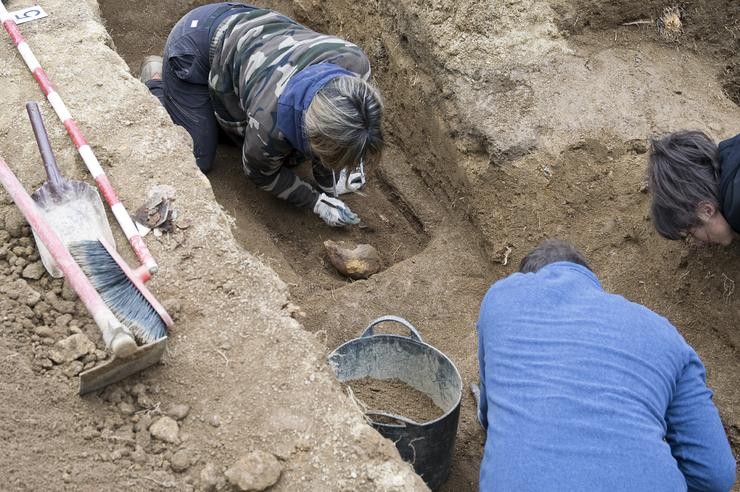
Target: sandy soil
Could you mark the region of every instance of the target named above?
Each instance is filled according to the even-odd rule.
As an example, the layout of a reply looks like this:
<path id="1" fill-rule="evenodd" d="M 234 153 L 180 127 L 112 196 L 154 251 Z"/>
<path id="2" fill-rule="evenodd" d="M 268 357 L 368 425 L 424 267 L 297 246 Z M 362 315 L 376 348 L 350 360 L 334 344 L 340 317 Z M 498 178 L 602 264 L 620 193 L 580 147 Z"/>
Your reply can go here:
<path id="1" fill-rule="evenodd" d="M 424 393 L 415 389 L 399 379 L 382 380 L 370 378 L 364 378 L 347 382 L 346 386 L 351 389 L 354 397 L 360 402 L 360 406 L 375 411 L 379 411 L 407 417 L 417 422 L 422 423 L 436 419 L 444 414 L 443 410 L 436 406 L 430 397 Z"/>
<path id="2" fill-rule="evenodd" d="M 0 439 L 3 443 L 0 470 L 3 490 L 213 490 L 229 490 L 226 472 L 238 461 L 244 463 L 230 474 L 277 480 L 274 489 L 353 489 L 424 490 L 423 482 L 401 461 L 395 448 L 369 427 L 354 404 L 347 398 L 325 362 L 325 348 L 294 319 L 288 288 L 263 262 L 240 247 L 231 232 L 230 220 L 215 200 L 209 183 L 197 170 L 186 133 L 170 124 L 168 116 L 110 47 L 113 42 L 101 24 L 96 1 L 68 3 L 52 0 L 43 3 L 50 17 L 20 28 L 78 121 L 124 203 L 133 211 L 144 201 L 146 190 L 157 183 L 175 186 L 177 211 L 190 225 L 172 235 L 145 238 L 162 270 L 149 284 L 176 319 L 163 363 L 125 382 L 81 398 L 77 395 L 78 373 L 106 357 L 97 329 L 67 286 L 44 275 L 28 229 L 4 192 L 0 192 L 0 391 Z M 0 116 L 1 153 L 29 191 L 34 189 L 45 179 L 23 102 L 43 97 L 6 34 L 0 43 L 0 88 L 5 104 Z M 76 179 L 90 179 L 75 150 L 47 102 L 41 105 L 57 158 L 64 173 Z M 133 265 L 133 254 L 110 216 L 120 253 Z M 77 340 L 80 351 L 64 350 L 65 343 Z M 252 452 L 259 460 L 239 459 Z M 269 463 L 271 468 L 260 471 L 259 463 Z M 8 2 L 12 11 L 22 2 Z"/>
<path id="3" fill-rule="evenodd" d="M 402 315 L 418 327 L 424 339 L 446 353 L 457 364 L 466 385 L 477 380 L 475 321 L 480 300 L 491 282 L 513 271 L 519 260 L 543 237 L 572 239 L 586 253 L 605 287 L 667 315 L 701 355 L 733 448 L 740 449 L 740 378 L 736 321 L 740 306 L 734 283 L 740 281 L 739 246 L 722 249 L 667 242 L 654 235 L 647 217 L 648 196 L 642 191 L 647 135 L 687 127 L 702 128 L 718 139 L 734 135 L 740 127 L 737 90 L 739 5 L 731 0 L 695 2 L 684 18 L 684 34 L 675 41 L 665 41 L 651 24 L 621 25 L 629 21 L 658 18 L 665 4 L 651 1 L 583 2 L 579 0 L 423 2 L 419 0 L 379 1 L 362 5 L 344 0 L 284 0 L 260 3 L 278 9 L 319 30 L 338 34 L 360 44 L 370 55 L 376 80 L 386 98 L 389 151 L 372 174 L 366 197 L 352 197 L 351 207 L 374 226 L 374 231 L 331 231 L 309 213 L 296 212 L 260 193 L 242 176 L 235 149 L 224 147 L 210 179 L 218 201 L 228 213 L 239 244 L 274 269 L 287 285 L 293 304 L 285 308 L 330 349 L 359 334 L 369 321 L 382 314 Z M 171 25 L 189 9 L 205 1 L 166 0 L 158 3 L 101 1 L 103 19 L 117 49 L 135 74 L 143 56 L 160 52 Z M 323 255 L 321 243 L 327 238 L 361 240 L 377 247 L 387 269 L 367 280 L 348 282 L 337 276 Z M 454 459 L 446 490 L 475 490 L 483 443 L 470 395 L 465 392 Z M 235 283 L 233 275 L 223 274 L 222 300 L 206 303 L 182 303 L 184 319 L 191 321 L 243 300 L 249 281 Z M 128 150 L 123 155 L 165 163 L 180 179 L 197 179 L 191 168 L 182 173 L 182 134 L 158 158 L 144 151 Z M 186 402 L 235 403 L 230 387 L 186 390 L 184 381 L 173 393 Z M 205 254 L 193 244 L 181 252 L 177 280 L 183 289 L 192 275 L 208 278 L 188 267 L 189 255 Z M 275 406 L 264 409 L 257 399 L 239 422 L 261 426 Z M 255 374 L 276 370 L 292 358 L 282 355 L 273 361 L 266 356 L 249 362 Z M 234 364 L 235 357 L 215 346 L 209 371 L 223 375 L 221 352 Z M 129 127 L 156 112 L 150 106 L 125 118 Z M 217 442 L 196 425 L 192 432 L 219 450 Z M 12 134 L 27 154 L 33 153 L 32 140 Z M 226 223 L 210 203 L 200 198 L 197 205 Z M 24 76 L 22 69 L 0 65 L 15 80 Z M 287 296 L 277 288 L 250 295 Z M 241 342 L 237 332 L 227 345 L 232 352 Z M 281 446 L 295 446 L 292 433 L 279 441 Z M 216 240 L 209 236 L 197 244 L 210 249 Z M 255 309 L 239 304 L 250 323 Z M 12 332 L 7 339 L 18 345 L 27 341 Z M 115 462 L 105 462 L 112 474 L 122 469 Z M 29 165 L 27 172 L 40 182 L 40 172 Z M 226 322 L 236 311 L 213 318 Z M 218 329 L 218 321 L 198 325 Z M 211 382 L 201 376 L 194 379 L 206 386 Z M 100 150 L 120 149 L 111 143 Z M 18 111 L 7 121 L 21 119 Z"/>

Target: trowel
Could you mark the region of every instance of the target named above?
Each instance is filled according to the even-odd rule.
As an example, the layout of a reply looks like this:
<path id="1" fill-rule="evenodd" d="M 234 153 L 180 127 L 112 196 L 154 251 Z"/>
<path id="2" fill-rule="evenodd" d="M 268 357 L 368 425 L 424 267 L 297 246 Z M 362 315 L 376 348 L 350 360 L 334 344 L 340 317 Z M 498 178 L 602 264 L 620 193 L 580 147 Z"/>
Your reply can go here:
<path id="1" fill-rule="evenodd" d="M 104 239 L 110 246 L 115 247 L 113 235 L 107 219 L 103 204 L 97 190 L 85 182 L 66 179 L 61 173 L 54 156 L 37 102 L 28 102 L 26 106 L 47 175 L 47 181 L 31 195 L 48 222 L 66 246 L 80 241 Z M 34 229 L 34 236 L 43 265 L 52 277 L 59 278 L 64 275 Z"/>

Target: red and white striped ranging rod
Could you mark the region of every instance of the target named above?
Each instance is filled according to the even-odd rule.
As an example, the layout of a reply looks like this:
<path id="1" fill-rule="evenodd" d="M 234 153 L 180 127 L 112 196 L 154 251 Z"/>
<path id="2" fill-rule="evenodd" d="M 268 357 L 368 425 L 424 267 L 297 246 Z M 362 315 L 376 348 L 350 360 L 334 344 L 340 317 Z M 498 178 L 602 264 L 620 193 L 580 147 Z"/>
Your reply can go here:
<path id="1" fill-rule="evenodd" d="M 118 222 L 139 260 L 150 274 L 155 274 L 159 267 L 147 247 L 123 204 L 122 204 L 90 146 L 68 110 L 61 97 L 56 91 L 42 67 L 25 40 L 4 5 L 0 1 L 0 20 L 16 46 L 19 52 L 67 131 L 89 171 L 96 182 L 98 188 L 111 209 Z"/>

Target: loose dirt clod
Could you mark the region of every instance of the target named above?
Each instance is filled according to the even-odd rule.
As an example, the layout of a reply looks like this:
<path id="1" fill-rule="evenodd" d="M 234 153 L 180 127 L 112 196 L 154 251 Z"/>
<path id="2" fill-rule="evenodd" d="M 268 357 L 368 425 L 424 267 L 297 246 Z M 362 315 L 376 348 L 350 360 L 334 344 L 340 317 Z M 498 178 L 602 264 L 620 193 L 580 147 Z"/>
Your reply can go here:
<path id="1" fill-rule="evenodd" d="M 330 240 L 326 240 L 324 244 L 330 260 L 332 264 L 341 274 L 354 279 L 364 279 L 378 272 L 382 267 L 382 261 L 376 249 L 372 246 L 368 244 L 359 244 L 353 247 L 341 241 L 337 242 Z"/>
<path id="2" fill-rule="evenodd" d="M 55 346 L 51 348 L 49 356 L 55 363 L 59 364 L 75 360 L 87 354 L 95 351 L 95 344 L 83 334 L 75 334 L 57 342 Z"/>
<path id="3" fill-rule="evenodd" d="M 152 436 L 162 441 L 173 444 L 177 444 L 180 442 L 179 435 L 179 428 L 177 422 L 171 418 L 164 415 L 152 424 L 149 430 Z"/>
<path id="4" fill-rule="evenodd" d="M 263 451 L 258 450 L 240 458 L 232 467 L 227 470 L 226 475 L 230 483 L 243 491 L 262 491 L 275 484 L 278 480 L 282 472 L 282 466 L 274 455 Z"/>
<path id="5" fill-rule="evenodd" d="M 351 388 L 354 398 L 364 404 L 367 410 L 374 410 L 404 416 L 421 423 L 436 419 L 444 413 L 428 396 L 396 378 L 384 380 L 369 378 L 365 378 L 345 382 Z M 376 419 L 371 414 L 370 419 Z"/>

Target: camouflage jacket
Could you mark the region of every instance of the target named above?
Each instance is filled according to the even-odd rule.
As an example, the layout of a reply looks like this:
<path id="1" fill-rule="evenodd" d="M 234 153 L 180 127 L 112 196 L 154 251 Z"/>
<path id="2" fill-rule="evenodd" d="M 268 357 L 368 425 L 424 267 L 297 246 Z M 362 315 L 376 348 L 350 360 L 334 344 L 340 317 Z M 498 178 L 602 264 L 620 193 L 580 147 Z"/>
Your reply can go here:
<path id="1" fill-rule="evenodd" d="M 366 78 L 370 75 L 369 60 L 358 46 L 335 37 L 317 33 L 278 13 L 263 8 L 229 16 L 216 28 L 211 42 L 209 87 L 217 119 L 224 130 L 243 141 L 242 156 L 244 171 L 258 187 L 299 207 L 312 207 L 319 195 L 314 189 L 295 175 L 289 165 L 312 157 L 306 144 L 302 129 L 303 113 L 297 113 L 293 123 L 285 118 L 278 122 L 278 107 L 285 99 L 306 101 L 306 94 L 288 93 L 306 89 L 306 84 L 288 84 L 291 80 L 308 67 L 326 63 Z M 287 126 L 296 126 L 290 131 L 280 131 Z M 293 142 L 288 137 L 292 132 Z"/>

